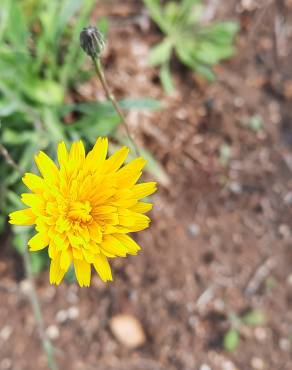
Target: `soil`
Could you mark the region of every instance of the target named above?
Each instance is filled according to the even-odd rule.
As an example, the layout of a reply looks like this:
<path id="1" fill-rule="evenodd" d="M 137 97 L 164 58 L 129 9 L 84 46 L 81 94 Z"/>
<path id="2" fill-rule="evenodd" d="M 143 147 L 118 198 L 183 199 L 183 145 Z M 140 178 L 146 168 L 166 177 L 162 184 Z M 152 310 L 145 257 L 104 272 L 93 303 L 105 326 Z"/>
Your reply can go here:
<path id="1" fill-rule="evenodd" d="M 155 206 L 152 212 L 152 227 L 136 236 L 143 248 L 139 256 L 113 260 L 114 283 L 104 285 L 95 275 L 90 289 L 79 288 L 74 284 L 63 284 L 57 288 L 49 285 L 47 270 L 37 277 L 36 282 L 47 331 L 56 349 L 56 356 L 62 370 L 163 370 L 288 370 L 292 368 L 292 241 L 291 236 L 292 172 L 292 109 L 291 30 L 292 2 L 287 0 L 282 14 L 281 2 L 231 1 L 220 2 L 209 0 L 206 8 L 214 12 L 216 19 L 236 18 L 242 27 L 237 39 L 237 53 L 233 59 L 216 67 L 217 79 L 214 84 L 208 84 L 174 61 L 172 68 L 177 91 L 171 96 L 166 96 L 159 83 L 157 70 L 146 63 L 149 50 L 162 36 L 150 21 L 140 1 L 100 2 L 92 17 L 108 16 L 110 21 L 109 44 L 106 51 L 105 62 L 108 78 L 117 97 L 154 97 L 163 102 L 163 109 L 157 111 L 129 112 L 128 119 L 137 142 L 147 148 L 163 166 L 169 178 L 153 198 Z M 0 370 L 48 369 L 27 295 L 28 283 L 24 278 L 20 260 L 10 247 L 10 241 L 8 233 L 0 248 Z M 146 335 L 146 343 L 137 349 L 128 349 L 114 337 L 110 329 L 111 318 L 118 314 L 134 315 L 141 323 Z M 230 314 L 241 315 L 256 308 L 265 315 L 265 322 L 254 327 L 242 324 L 240 331 L 240 343 L 234 351 L 228 352 L 223 345 L 223 336 L 231 326 Z M 103 98 L 100 86 L 93 80 L 80 88 L 79 94 L 87 98 Z M 65 312 L 71 312 L 65 321 L 60 319 Z M 251 126 L 255 119 L 261 123 L 260 127 Z M 153 179 L 151 172 L 146 178 Z"/>

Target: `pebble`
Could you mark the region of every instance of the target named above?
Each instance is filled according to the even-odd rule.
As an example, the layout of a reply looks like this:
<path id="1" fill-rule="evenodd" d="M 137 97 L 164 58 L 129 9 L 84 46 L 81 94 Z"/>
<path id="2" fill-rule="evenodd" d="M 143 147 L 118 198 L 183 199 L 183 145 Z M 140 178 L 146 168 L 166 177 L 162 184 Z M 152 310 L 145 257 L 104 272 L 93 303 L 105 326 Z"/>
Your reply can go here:
<path id="1" fill-rule="evenodd" d="M 79 316 L 79 308 L 76 306 L 72 306 L 65 310 L 59 310 L 56 315 L 56 321 L 62 324 L 69 320 L 74 320 L 78 318 Z"/>
<path id="2" fill-rule="evenodd" d="M 285 194 L 284 199 L 284 203 L 287 205 L 292 205 L 292 192 L 289 192 Z"/>
<path id="3" fill-rule="evenodd" d="M 199 370 L 212 370 L 210 366 L 206 364 L 203 364 L 201 365 Z"/>
<path id="4" fill-rule="evenodd" d="M 263 359 L 262 359 L 258 357 L 253 357 L 251 360 L 251 365 L 253 369 L 258 370 L 262 370 L 266 367 L 265 366 Z"/>
<path id="5" fill-rule="evenodd" d="M 292 274 L 290 274 L 287 278 L 287 280 L 286 280 L 289 286 L 290 284 L 292 287 Z"/>
<path id="6" fill-rule="evenodd" d="M 23 280 L 22 280 L 19 285 L 21 293 L 23 293 L 25 295 L 29 295 L 32 289 L 32 287 L 31 282 L 27 279 Z"/>
<path id="7" fill-rule="evenodd" d="M 12 368 L 12 363 L 11 359 L 7 358 L 4 358 L 0 363 L 0 369 L 3 370 L 7 370 Z"/>
<path id="8" fill-rule="evenodd" d="M 0 339 L 4 341 L 7 341 L 11 335 L 11 334 L 13 330 L 11 326 L 7 325 L 3 327 L 0 332 Z"/>
<path id="9" fill-rule="evenodd" d="M 256 327 L 258 328 L 255 328 L 254 334 L 257 340 L 261 342 L 265 341 L 267 338 L 267 332 L 264 328 L 260 327 Z"/>
<path id="10" fill-rule="evenodd" d="M 188 225 L 188 231 L 190 235 L 190 236 L 194 237 L 199 235 L 200 233 L 200 229 L 199 225 L 198 225 L 194 223 Z"/>
<path id="11" fill-rule="evenodd" d="M 78 318 L 79 316 L 79 308 L 77 306 L 73 306 L 71 307 L 67 310 L 68 316 L 68 317 L 70 320 L 74 320 Z"/>
<path id="12" fill-rule="evenodd" d="M 222 370 L 237 370 L 237 369 L 233 362 L 228 360 L 227 360 L 223 362 L 222 365 Z"/>
<path id="13" fill-rule="evenodd" d="M 229 188 L 232 193 L 237 194 L 241 194 L 242 192 L 242 187 L 240 183 L 236 182 L 232 182 L 229 184 Z"/>
<path id="14" fill-rule="evenodd" d="M 291 348 L 291 343 L 289 339 L 285 338 L 281 338 L 279 341 L 279 346 L 282 351 L 289 352 Z"/>
<path id="15" fill-rule="evenodd" d="M 279 227 L 279 232 L 282 236 L 283 238 L 287 240 L 289 239 L 291 234 L 290 229 L 290 227 L 286 224 L 281 224 Z"/>
<path id="16" fill-rule="evenodd" d="M 68 314 L 66 310 L 59 310 L 56 315 L 56 318 L 57 322 L 62 323 L 66 322 L 68 318 Z"/>
<path id="17" fill-rule="evenodd" d="M 58 338 L 60 334 L 58 327 L 55 325 L 51 325 L 47 328 L 46 333 L 49 339 L 54 340 Z"/>
<path id="18" fill-rule="evenodd" d="M 131 349 L 133 349 L 141 346 L 146 342 L 146 337 L 144 331 L 140 322 L 134 316 L 126 314 L 121 314 L 113 317 L 110 321 L 110 328 L 113 334 L 118 341 L 122 344 Z"/>

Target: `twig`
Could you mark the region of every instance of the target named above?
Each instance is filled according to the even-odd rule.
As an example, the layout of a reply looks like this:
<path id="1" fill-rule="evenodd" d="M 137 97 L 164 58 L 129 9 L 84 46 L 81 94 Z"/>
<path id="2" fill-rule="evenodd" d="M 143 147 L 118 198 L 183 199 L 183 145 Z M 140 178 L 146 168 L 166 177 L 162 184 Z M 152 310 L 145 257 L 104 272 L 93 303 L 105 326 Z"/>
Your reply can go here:
<path id="1" fill-rule="evenodd" d="M 267 259 L 259 266 L 258 266 L 256 270 L 248 282 L 245 289 L 245 295 L 251 295 L 255 293 L 258 289 L 262 282 L 267 278 L 269 274 L 276 264 L 276 259 L 275 257 L 271 257 Z"/>
<path id="2" fill-rule="evenodd" d="M 41 339 L 43 348 L 47 358 L 48 364 L 50 370 L 58 370 L 58 368 L 54 355 L 53 347 L 45 332 L 45 327 L 40 305 L 36 289 L 31 271 L 31 263 L 27 248 L 25 247 L 22 255 L 24 263 L 25 268 L 26 276 L 30 284 L 31 288 L 28 293 L 30 302 L 37 325 L 39 334 Z M 0 144 L 0 152 L 3 156 L 7 163 L 12 167 L 18 172 L 20 176 L 23 176 L 24 172 L 16 163 L 11 156 L 8 151 L 3 144 Z"/>
<path id="3" fill-rule="evenodd" d="M 136 157 L 137 156 L 139 156 L 139 151 L 130 131 L 125 117 L 123 112 L 119 106 L 113 94 L 110 89 L 106 79 L 105 76 L 102 65 L 99 58 L 94 57 L 96 56 L 91 56 L 94 65 L 95 71 L 101 83 L 107 97 L 111 102 L 113 106 L 120 118 L 123 124 L 126 131 L 128 137 L 135 150 Z"/>
<path id="4" fill-rule="evenodd" d="M 12 167 L 18 172 L 21 174 L 22 177 L 23 172 L 19 166 L 16 163 L 10 155 L 6 148 L 1 144 L 0 145 L 0 152 L 8 164 Z"/>

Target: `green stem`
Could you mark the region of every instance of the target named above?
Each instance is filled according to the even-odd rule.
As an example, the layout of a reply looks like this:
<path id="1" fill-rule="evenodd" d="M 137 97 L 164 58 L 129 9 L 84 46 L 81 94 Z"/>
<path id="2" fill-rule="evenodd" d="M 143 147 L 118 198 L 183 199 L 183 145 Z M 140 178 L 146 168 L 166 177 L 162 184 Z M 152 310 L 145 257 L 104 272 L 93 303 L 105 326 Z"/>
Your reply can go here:
<path id="1" fill-rule="evenodd" d="M 45 326 L 37 293 L 34 281 L 32 274 L 32 269 L 30 257 L 26 246 L 28 238 L 26 237 L 23 241 L 25 245 L 24 251 L 22 255 L 24 263 L 26 275 L 27 278 L 30 283 L 31 288 L 29 292 L 29 297 L 34 316 L 36 321 L 44 352 L 47 358 L 48 364 L 50 370 L 58 370 L 58 368 L 54 355 L 53 347 L 45 332 Z M 7 163 L 17 171 L 22 178 L 24 172 L 16 163 L 10 155 L 6 147 L 0 144 L 0 154 L 2 154 Z"/>
<path id="2" fill-rule="evenodd" d="M 125 117 L 123 112 L 119 106 L 112 92 L 111 91 L 106 79 L 100 59 L 93 56 L 91 56 L 94 65 L 95 71 L 101 83 L 107 97 L 111 102 L 118 115 L 119 116 L 124 127 L 128 137 L 135 151 L 136 156 L 140 156 L 139 151 L 130 131 Z"/>
<path id="3" fill-rule="evenodd" d="M 58 370 L 58 366 L 55 360 L 53 347 L 51 343 L 47 337 L 45 330 L 45 326 L 37 293 L 34 281 L 31 270 L 31 263 L 29 254 L 27 249 L 25 246 L 23 254 L 23 257 L 25 268 L 26 275 L 29 281 L 31 286 L 31 290 L 29 292 L 29 297 L 32 308 L 37 325 L 43 348 L 47 358 L 48 364 L 50 370 Z"/>

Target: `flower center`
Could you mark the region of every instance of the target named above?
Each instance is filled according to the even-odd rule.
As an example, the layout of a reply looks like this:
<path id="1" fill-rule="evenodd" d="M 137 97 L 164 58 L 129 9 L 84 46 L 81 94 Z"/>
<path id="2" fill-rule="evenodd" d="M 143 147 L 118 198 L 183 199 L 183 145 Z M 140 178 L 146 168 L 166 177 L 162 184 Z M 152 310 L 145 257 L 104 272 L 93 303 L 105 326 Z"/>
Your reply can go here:
<path id="1" fill-rule="evenodd" d="M 75 202 L 71 203 L 69 208 L 68 217 L 72 220 L 81 222 L 86 223 L 90 222 L 92 219 L 92 217 L 90 213 L 92 208 L 88 200 L 84 202 Z"/>

